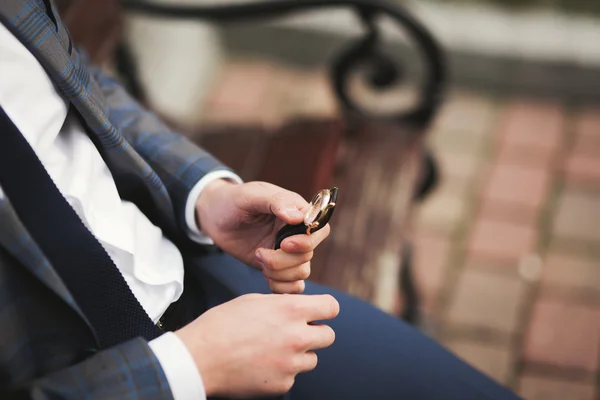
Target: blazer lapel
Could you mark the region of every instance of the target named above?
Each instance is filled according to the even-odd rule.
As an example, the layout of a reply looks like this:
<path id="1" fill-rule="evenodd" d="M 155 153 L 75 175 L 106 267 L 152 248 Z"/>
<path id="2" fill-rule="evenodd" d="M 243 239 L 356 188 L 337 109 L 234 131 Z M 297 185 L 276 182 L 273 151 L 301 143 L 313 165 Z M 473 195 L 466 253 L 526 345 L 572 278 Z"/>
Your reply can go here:
<path id="1" fill-rule="evenodd" d="M 66 27 L 63 23 L 59 17 L 59 13 L 53 2 L 49 1 L 52 10 L 46 11 L 52 13 L 55 19 L 56 24 L 56 28 L 57 34 L 63 46 L 64 50 L 69 54 L 72 50 L 73 43 L 72 45 L 71 39 Z"/>
<path id="2" fill-rule="evenodd" d="M 41 250 L 29 234 L 27 229 L 21 222 L 9 201 L 4 195 L 0 186 L 0 221 L 2 221 L 2 225 L 0 225 L 0 246 L 6 249 L 9 253 L 32 273 L 37 278 L 50 289 L 67 303 L 85 322 L 88 326 L 91 332 L 95 335 L 91 325 L 77 304 L 59 276 Z"/>

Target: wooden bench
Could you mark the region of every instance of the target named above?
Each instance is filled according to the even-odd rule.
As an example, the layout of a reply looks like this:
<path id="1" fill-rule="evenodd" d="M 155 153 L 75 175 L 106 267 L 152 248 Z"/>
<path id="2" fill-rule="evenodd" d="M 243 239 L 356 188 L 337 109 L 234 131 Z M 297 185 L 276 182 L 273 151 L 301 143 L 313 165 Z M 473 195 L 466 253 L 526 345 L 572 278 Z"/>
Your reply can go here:
<path id="1" fill-rule="evenodd" d="M 245 181 L 264 180 L 285 187 L 309 198 L 318 190 L 335 185 L 341 189 L 336 214 L 332 221 L 332 237 L 316 252 L 311 279 L 363 298 L 390 312 L 407 314 L 398 305 L 401 284 L 406 284 L 406 247 L 409 234 L 408 223 L 418 181 L 423 153 L 423 135 L 439 104 L 443 87 L 444 76 L 438 47 L 425 29 L 404 12 L 385 4 L 382 11 L 376 1 L 373 9 L 366 7 L 364 1 L 357 1 L 361 6 L 361 15 L 371 31 L 339 57 L 333 68 L 333 86 L 340 106 L 337 114 L 323 118 L 306 117 L 292 119 L 267 132 L 263 125 L 209 124 L 183 129 L 184 133 L 237 171 Z M 428 65 L 427 80 L 422 89 L 419 106 L 407 113 L 384 117 L 369 116 L 356 106 L 346 91 L 346 76 L 357 59 L 375 56 L 383 77 L 374 83 L 385 85 L 390 78 L 389 61 L 374 52 L 378 36 L 372 16 L 385 10 L 406 25 L 423 48 Z M 91 51 L 93 60 L 99 64 L 116 51 L 120 29 L 120 8 L 117 0 L 95 0 L 86 2 L 86 7 L 69 5 L 67 0 L 62 0 L 61 6 L 75 40 Z M 206 15 L 212 15 L 211 20 L 231 20 L 248 14 L 257 15 L 270 11 L 255 4 L 232 6 L 230 15 L 224 7 L 212 7 L 222 11 L 212 14 L 209 8 L 197 8 L 179 11 L 184 14 L 206 19 Z M 139 12 L 150 12 L 161 15 L 174 9 L 160 6 L 149 11 L 142 3 L 129 3 L 128 7 Z M 301 2 L 279 2 L 283 13 L 302 8 Z M 415 310 L 414 287 L 408 284 L 409 305 L 411 316 Z M 128 72 L 124 78 L 136 88 L 135 73 Z M 101 28 L 104 33 L 100 38 L 96 33 Z"/>

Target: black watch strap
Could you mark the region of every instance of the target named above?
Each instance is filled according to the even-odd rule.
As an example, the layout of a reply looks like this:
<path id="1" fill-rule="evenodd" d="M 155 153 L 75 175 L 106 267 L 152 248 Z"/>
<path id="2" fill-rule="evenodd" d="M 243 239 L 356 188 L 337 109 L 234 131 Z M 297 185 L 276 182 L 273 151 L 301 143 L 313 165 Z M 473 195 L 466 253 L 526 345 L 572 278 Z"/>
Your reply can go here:
<path id="1" fill-rule="evenodd" d="M 307 226 L 303 223 L 293 225 L 286 225 L 281 229 L 277 233 L 275 239 L 275 244 L 274 249 L 277 250 L 279 249 L 283 240 L 291 236 L 302 234 L 307 234 Z"/>

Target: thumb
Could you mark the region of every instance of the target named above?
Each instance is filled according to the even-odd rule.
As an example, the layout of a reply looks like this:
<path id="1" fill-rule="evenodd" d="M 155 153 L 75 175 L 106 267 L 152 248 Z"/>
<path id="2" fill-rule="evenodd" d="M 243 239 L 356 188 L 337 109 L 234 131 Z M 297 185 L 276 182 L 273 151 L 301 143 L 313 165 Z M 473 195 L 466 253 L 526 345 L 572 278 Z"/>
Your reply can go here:
<path id="1" fill-rule="evenodd" d="M 247 203 L 254 212 L 262 214 L 272 214 L 289 224 L 297 224 L 303 221 L 305 212 L 308 208 L 308 202 L 296 193 L 282 188 L 275 185 L 263 182 L 257 182 L 250 188 L 247 199 Z"/>

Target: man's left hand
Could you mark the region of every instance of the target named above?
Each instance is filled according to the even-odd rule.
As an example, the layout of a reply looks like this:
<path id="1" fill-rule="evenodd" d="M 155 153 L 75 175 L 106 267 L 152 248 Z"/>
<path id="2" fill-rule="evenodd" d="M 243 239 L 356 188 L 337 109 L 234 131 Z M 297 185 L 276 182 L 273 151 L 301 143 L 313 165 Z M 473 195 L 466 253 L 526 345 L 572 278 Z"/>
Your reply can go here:
<path id="1" fill-rule="evenodd" d="M 241 184 L 234 184 L 224 180 L 216 180 L 208 185 L 202 192 L 196 205 L 198 223 L 204 233 L 210 237 L 218 247 L 247 264 L 261 270 L 273 293 L 300 293 L 304 291 L 305 281 L 311 273 L 310 261 L 315 247 L 328 236 L 330 231 L 329 225 L 310 235 L 297 235 L 287 238 L 283 241 L 279 250 L 273 250 L 276 232 L 286 224 L 297 224 L 302 222 L 309 205 L 300 195 L 271 184 L 263 182 L 253 182 Z"/>

